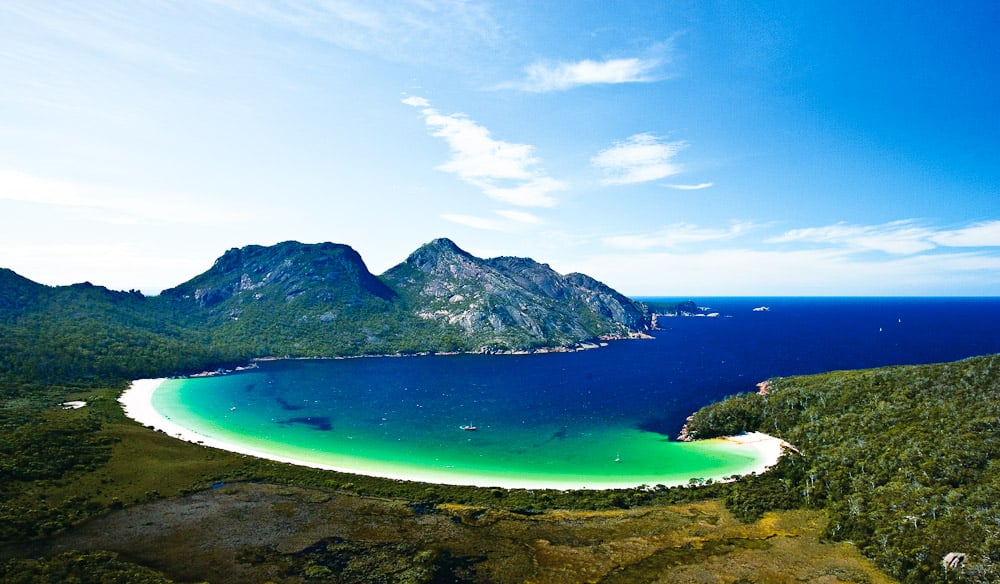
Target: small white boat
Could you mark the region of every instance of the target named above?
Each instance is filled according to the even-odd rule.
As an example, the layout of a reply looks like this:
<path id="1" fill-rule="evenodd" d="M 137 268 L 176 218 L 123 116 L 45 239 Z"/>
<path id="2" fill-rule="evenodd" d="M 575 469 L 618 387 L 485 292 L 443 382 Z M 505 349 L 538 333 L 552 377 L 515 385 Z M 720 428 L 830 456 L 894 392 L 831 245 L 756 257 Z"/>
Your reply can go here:
<path id="1" fill-rule="evenodd" d="M 459 428 L 464 431 L 476 431 L 478 428 L 476 426 L 470 425 L 463 425 L 459 427 Z"/>

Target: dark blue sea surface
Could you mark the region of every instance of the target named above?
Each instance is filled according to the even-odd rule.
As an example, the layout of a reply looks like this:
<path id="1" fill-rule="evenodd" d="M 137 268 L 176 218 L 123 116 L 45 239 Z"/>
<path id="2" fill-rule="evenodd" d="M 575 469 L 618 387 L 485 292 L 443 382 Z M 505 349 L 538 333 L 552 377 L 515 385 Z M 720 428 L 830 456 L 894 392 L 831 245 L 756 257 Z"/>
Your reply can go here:
<path id="1" fill-rule="evenodd" d="M 756 390 L 755 384 L 771 377 L 818 373 L 826 371 L 951 361 L 984 354 L 1000 353 L 1000 298 L 698 298 L 693 300 L 719 314 L 718 318 L 692 317 L 661 318 L 655 341 L 632 349 L 631 363 L 654 369 L 643 384 L 674 405 L 664 415 L 665 428 L 673 430 L 693 410 L 731 394 Z M 654 306 L 670 299 L 645 298 Z M 753 311 L 758 307 L 769 307 L 769 311 Z"/>
<path id="2" fill-rule="evenodd" d="M 261 362 L 257 368 L 226 376 L 187 380 L 178 385 L 173 398 L 160 397 L 160 404 L 180 417 L 182 410 L 231 434 L 367 459 L 460 469 L 497 476 L 506 472 L 570 475 L 584 468 L 594 482 L 625 473 L 647 483 L 685 462 L 684 478 L 714 472 L 689 451 L 662 451 L 664 442 L 675 437 L 689 414 L 728 395 L 757 390 L 756 384 L 771 377 L 893 365 L 948 361 L 1000 352 L 1000 298 L 696 298 L 718 316 L 661 318 L 653 339 L 611 342 L 604 348 L 576 352 L 527 355 L 460 355 Z M 670 304 L 670 299 L 643 299 L 653 306 Z M 744 463 L 731 459 L 718 464 L 730 468 Z M 473 433 L 458 428 L 467 424 L 478 427 Z"/>

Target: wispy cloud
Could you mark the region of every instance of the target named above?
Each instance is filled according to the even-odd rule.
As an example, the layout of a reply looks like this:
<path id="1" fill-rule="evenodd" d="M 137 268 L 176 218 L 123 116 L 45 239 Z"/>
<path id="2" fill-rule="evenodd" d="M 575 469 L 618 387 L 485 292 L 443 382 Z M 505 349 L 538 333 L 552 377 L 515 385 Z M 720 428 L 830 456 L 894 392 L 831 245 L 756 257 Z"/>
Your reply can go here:
<path id="1" fill-rule="evenodd" d="M 495 213 L 514 222 L 529 224 L 542 224 L 544 221 L 539 217 L 531 213 L 518 210 L 499 210 Z"/>
<path id="2" fill-rule="evenodd" d="M 149 30 L 136 21 L 133 11 L 117 6 L 106 5 L 99 7 L 79 5 L 73 3 L 59 4 L 40 2 L 10 3 L 0 7 L 0 11 L 7 12 L 44 28 L 79 49 L 101 53 L 118 61 L 158 67 L 178 71 L 191 71 L 196 68 L 194 61 L 173 50 L 164 48 L 168 43 L 149 34 Z"/>
<path id="3" fill-rule="evenodd" d="M 476 216 L 460 214 L 442 214 L 441 218 L 453 223 L 476 229 L 494 231 L 501 231 L 505 230 L 505 224 L 495 219 L 485 218 Z"/>
<path id="4" fill-rule="evenodd" d="M 548 60 L 538 61 L 526 67 L 522 79 L 501 84 L 499 89 L 513 89 L 530 92 L 545 92 L 562 91 L 588 85 L 608 85 L 634 83 L 647 83 L 661 80 L 667 76 L 662 70 L 663 66 L 669 62 L 669 56 L 672 46 L 672 40 L 651 46 L 642 57 L 611 58 L 603 60 L 584 59 L 577 61 L 558 61 Z"/>
<path id="5" fill-rule="evenodd" d="M 567 185 L 565 182 L 545 176 L 538 176 L 511 186 L 498 186 L 487 181 L 471 180 L 469 182 L 481 188 L 485 194 L 494 199 L 511 205 L 534 207 L 554 207 L 558 201 L 550 194 L 567 189 Z"/>
<path id="6" fill-rule="evenodd" d="M 771 243 L 808 242 L 835 245 L 865 251 L 880 251 L 893 254 L 911 254 L 932 249 L 936 246 L 930 239 L 934 232 L 926 228 L 917 226 L 910 220 L 900 220 L 878 225 L 855 225 L 840 223 L 826 226 L 794 229 L 767 241 Z"/>
<path id="7" fill-rule="evenodd" d="M 467 53 L 466 48 L 496 45 L 501 28 L 496 23 L 487 3 L 444 0 L 212 0 L 217 4 L 236 12 L 340 47 L 401 61 L 430 60 L 439 63 Z"/>
<path id="8" fill-rule="evenodd" d="M 692 184 L 669 184 L 663 185 L 669 188 L 677 190 L 690 191 L 706 189 L 715 185 L 711 182 L 704 182 L 706 183 Z"/>
<path id="9" fill-rule="evenodd" d="M 430 107 L 430 103 L 427 99 L 417 96 L 410 96 L 401 100 L 402 103 L 414 107 L 426 108 Z"/>
<path id="10" fill-rule="evenodd" d="M 634 295 L 659 294 L 668 289 L 674 295 L 840 295 L 951 294 L 972 289 L 995 290 L 1000 283 L 1000 257 L 979 253 L 939 253 L 881 257 L 862 256 L 845 249 L 764 250 L 739 248 L 701 250 L 689 253 L 662 251 L 639 253 L 609 253 L 595 256 L 573 265 L 572 269 L 582 271 L 614 286 L 616 282 L 630 282 L 628 289 L 619 288 L 625 293 Z M 650 269 L 652 265 L 663 269 Z"/>
<path id="11" fill-rule="evenodd" d="M 531 92 L 543 92 L 560 91 L 586 85 L 636 83 L 655 81 L 656 77 L 652 74 L 660 64 L 658 60 L 631 58 L 621 58 L 602 61 L 586 60 L 575 62 L 540 62 L 532 64 L 525 69 L 525 79 L 505 86 Z"/>
<path id="12" fill-rule="evenodd" d="M 1000 247 L 1000 220 L 994 220 L 979 223 L 959 229 L 941 231 L 929 238 L 934 242 L 942 246 L 957 247 Z"/>
<path id="13" fill-rule="evenodd" d="M 837 254 L 848 253 L 881 252 L 894 255 L 911 255 L 947 247 L 1000 247 L 1000 220 L 987 221 L 952 229 L 942 229 L 918 224 L 916 220 L 906 219 L 875 225 L 855 225 L 842 222 L 827 226 L 793 229 L 763 240 L 763 244 L 817 244 L 813 249 L 828 249 Z M 658 248 L 677 248 L 687 244 L 729 240 L 760 230 L 765 226 L 749 222 L 734 222 L 727 228 L 708 228 L 686 223 L 677 223 L 649 233 L 605 237 L 601 240 L 606 246 L 621 249 L 644 250 Z"/>
<path id="14" fill-rule="evenodd" d="M 608 237 L 601 239 L 606 251 L 573 267 L 607 282 L 629 281 L 634 288 L 627 293 L 642 294 L 674 289 L 679 294 L 811 295 L 840 294 L 947 294 L 977 289 L 986 292 L 1000 287 L 1000 257 L 993 248 L 1000 248 L 1000 219 L 949 228 L 938 228 L 910 219 L 875 225 L 838 224 L 790 230 L 773 237 L 758 234 L 769 225 L 744 222 L 734 223 L 725 228 L 707 228 L 681 222 L 650 233 Z M 650 270 L 648 266 L 664 266 L 664 270 Z"/>
<path id="15" fill-rule="evenodd" d="M 861 251 L 879 251 L 892 254 L 914 254 L 940 247 L 1000 247 L 1000 220 L 988 221 L 956 229 L 937 229 L 920 225 L 912 220 L 899 220 L 877 225 L 856 225 L 841 223 L 826 226 L 795 229 L 768 240 L 771 243 L 804 242 L 826 244 Z"/>
<path id="16" fill-rule="evenodd" d="M 500 219 L 461 214 L 442 214 L 441 218 L 451 222 L 475 229 L 494 231 L 503 231 L 507 232 L 519 230 L 527 225 L 538 225 L 544 223 L 542 219 L 533 214 L 518 210 L 498 210 L 493 212 L 500 217 Z"/>
<path id="17" fill-rule="evenodd" d="M 175 194 L 163 195 L 154 195 L 148 192 L 138 193 L 119 188 L 58 180 L 9 169 L 0 169 L 0 200 L 4 200 L 74 209 L 87 212 L 89 219 L 108 224 L 133 224 L 158 223 L 202 224 L 238 221 L 238 212 L 225 212 L 221 209 L 210 209 L 211 204 Z"/>
<path id="18" fill-rule="evenodd" d="M 600 152 L 591 159 L 592 164 L 605 173 L 604 184 L 615 185 L 649 182 L 677 174 L 682 171 L 680 165 L 673 161 L 677 154 L 689 145 L 683 141 L 667 141 L 660 137 L 647 133 L 632 135 L 626 140 Z"/>
<path id="19" fill-rule="evenodd" d="M 678 223 L 664 228 L 654 233 L 631 235 L 614 236 L 603 238 L 602 241 L 605 245 L 613 248 L 635 250 L 644 250 L 656 248 L 677 248 L 687 244 L 726 240 L 732 239 L 745 234 L 754 228 L 754 224 L 746 223 L 734 223 L 729 227 L 725 229 L 699 227 L 695 225 L 684 223 Z"/>
<path id="20" fill-rule="evenodd" d="M 553 207 L 557 201 L 551 194 L 568 188 L 565 182 L 547 176 L 538 166 L 540 161 L 534 154 L 534 146 L 514 143 L 494 139 L 489 130 L 462 114 L 443 114 L 430 107 L 428 100 L 417 96 L 410 96 L 401 101 L 405 104 L 419 108 L 426 124 L 435 136 L 445 139 L 451 152 L 451 158 L 437 169 L 454 174 L 467 183 L 481 189 L 483 193 L 492 198 L 511 205 L 538 207 Z"/>

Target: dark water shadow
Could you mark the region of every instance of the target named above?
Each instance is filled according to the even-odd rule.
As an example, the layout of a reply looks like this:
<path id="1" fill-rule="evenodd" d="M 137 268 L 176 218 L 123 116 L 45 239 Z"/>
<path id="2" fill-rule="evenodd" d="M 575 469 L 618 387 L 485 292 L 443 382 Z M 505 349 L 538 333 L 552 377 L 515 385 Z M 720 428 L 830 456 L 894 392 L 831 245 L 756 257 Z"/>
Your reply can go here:
<path id="1" fill-rule="evenodd" d="M 333 428 L 332 423 L 330 418 L 325 416 L 319 416 L 315 417 L 297 417 L 279 421 L 278 423 L 282 425 L 291 425 L 295 424 L 304 425 L 320 431 L 329 431 Z"/>

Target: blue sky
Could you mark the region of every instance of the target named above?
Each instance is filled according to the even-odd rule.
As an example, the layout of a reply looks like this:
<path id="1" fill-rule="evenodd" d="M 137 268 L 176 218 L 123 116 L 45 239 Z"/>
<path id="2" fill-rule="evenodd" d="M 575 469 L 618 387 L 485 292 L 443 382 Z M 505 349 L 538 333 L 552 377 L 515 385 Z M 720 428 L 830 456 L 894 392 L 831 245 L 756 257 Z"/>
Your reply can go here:
<path id="1" fill-rule="evenodd" d="M 1000 13 L 995 2 L 615 2 L 264 0 L 73 2 L 0 0 L 0 265 L 45 284 L 91 283 L 155 293 L 201 273 L 228 248 L 290 240 L 347 243 L 360 252 L 374 273 L 381 273 L 433 238 L 448 237 L 477 256 L 530 256 L 562 272 L 583 271 L 630 295 L 1000 295 Z"/>

